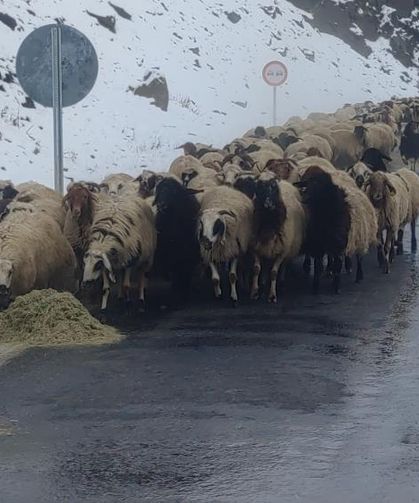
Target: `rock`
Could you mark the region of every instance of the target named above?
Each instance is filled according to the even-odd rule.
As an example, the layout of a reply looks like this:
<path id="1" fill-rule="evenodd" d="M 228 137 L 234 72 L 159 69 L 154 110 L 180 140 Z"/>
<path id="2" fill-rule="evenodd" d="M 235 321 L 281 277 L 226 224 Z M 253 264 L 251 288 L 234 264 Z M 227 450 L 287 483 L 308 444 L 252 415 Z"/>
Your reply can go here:
<path id="1" fill-rule="evenodd" d="M 130 87 L 130 90 L 137 96 L 154 99 L 155 100 L 150 103 L 164 111 L 168 111 L 169 96 L 169 92 L 166 79 L 164 76 L 155 76 L 154 78 L 150 79 L 152 76 L 151 72 L 145 76 L 145 83 L 135 88 Z"/>

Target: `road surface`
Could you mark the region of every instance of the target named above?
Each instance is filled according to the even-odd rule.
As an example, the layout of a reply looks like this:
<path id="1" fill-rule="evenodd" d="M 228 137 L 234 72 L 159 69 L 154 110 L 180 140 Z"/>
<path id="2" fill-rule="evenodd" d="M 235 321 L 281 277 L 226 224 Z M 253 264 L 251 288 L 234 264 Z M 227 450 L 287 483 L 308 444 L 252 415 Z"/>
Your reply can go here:
<path id="1" fill-rule="evenodd" d="M 32 349 L 0 367 L 0 503 L 98 502 L 208 503 L 367 503 L 411 503 L 419 501 L 419 335 L 418 264 L 415 257 L 407 253 L 398 258 L 389 277 L 380 273 L 372 256 L 365 267 L 366 279 L 362 286 L 354 285 L 353 278 L 345 277 L 341 296 L 330 295 L 328 282 L 324 282 L 321 295 L 313 297 L 304 277 L 292 277 L 279 305 L 244 303 L 236 310 L 214 302 L 199 302 L 184 311 L 147 315 L 139 326 L 131 329 L 125 341 L 112 347 L 68 349 Z"/>

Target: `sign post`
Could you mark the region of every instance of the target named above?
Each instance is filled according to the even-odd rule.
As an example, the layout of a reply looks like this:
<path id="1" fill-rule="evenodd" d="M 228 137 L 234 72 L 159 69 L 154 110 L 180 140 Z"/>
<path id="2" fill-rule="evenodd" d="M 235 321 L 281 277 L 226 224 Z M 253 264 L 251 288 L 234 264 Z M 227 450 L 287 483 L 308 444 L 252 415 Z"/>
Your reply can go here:
<path id="1" fill-rule="evenodd" d="M 280 86 L 286 82 L 288 75 L 288 71 L 286 66 L 282 63 L 278 61 L 271 61 L 264 66 L 262 73 L 263 78 L 267 84 L 273 87 L 273 126 L 277 126 L 277 87 Z"/>
<path id="2" fill-rule="evenodd" d="M 87 37 L 74 28 L 63 24 L 49 24 L 36 29 L 25 38 L 18 51 L 16 59 L 16 74 L 21 85 L 26 94 L 42 106 L 53 108 L 54 154 L 54 186 L 56 191 L 63 195 L 64 189 L 63 141 L 63 107 L 72 106 L 86 97 L 94 86 L 98 73 L 98 60 L 95 49 Z"/>
<path id="3" fill-rule="evenodd" d="M 63 139 L 62 116 L 62 45 L 62 35 L 60 25 L 51 27 L 51 40 L 52 72 L 53 84 L 52 82 L 53 102 L 54 130 L 54 188 L 58 193 L 63 194 L 64 190 L 63 152 Z"/>

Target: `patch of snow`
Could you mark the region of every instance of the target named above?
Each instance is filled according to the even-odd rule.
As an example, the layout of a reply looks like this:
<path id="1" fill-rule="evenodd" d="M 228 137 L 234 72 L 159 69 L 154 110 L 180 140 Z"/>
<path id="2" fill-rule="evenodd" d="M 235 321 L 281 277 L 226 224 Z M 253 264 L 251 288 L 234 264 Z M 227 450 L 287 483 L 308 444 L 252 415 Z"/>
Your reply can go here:
<path id="1" fill-rule="evenodd" d="M 259 1 L 225 0 L 219 11 L 240 12 L 241 21 L 233 25 L 224 15 L 214 16 L 210 1 L 195 2 L 190 9 L 190 0 L 176 0 L 163 9 L 159 0 L 124 0 L 124 8 L 131 16 L 131 20 L 117 16 L 114 35 L 85 13 L 86 9 L 104 16 L 112 15 L 113 9 L 101 0 L 62 0 L 54 4 L 54 17 L 63 17 L 66 23 L 85 33 L 96 47 L 100 64 L 99 76 L 94 88 L 85 100 L 64 110 L 65 176 L 98 181 L 111 171 L 123 171 L 136 175 L 144 167 L 164 171 L 179 151 L 174 148 L 188 140 L 222 146 L 252 127 L 272 125 L 272 90 L 263 81 L 261 71 L 266 62 L 278 58 L 288 66 L 289 79 L 278 91 L 278 121 L 284 122 L 293 115 L 303 115 L 314 110 L 331 113 L 344 104 L 371 99 L 378 102 L 394 95 L 416 95 L 416 69 L 407 69 L 389 53 L 389 43 L 383 39 L 369 44 L 374 52 L 366 60 L 338 38 L 320 32 L 301 20 L 309 14 L 284 0 L 276 3 L 281 11 L 281 22 L 265 14 Z M 23 107 L 26 97 L 19 84 L 0 82 L 6 91 L 0 91 L 0 178 L 11 178 L 16 182 L 34 179 L 49 186 L 53 183 L 52 111 L 37 104 L 35 110 Z M 36 17 L 21 8 L 21 0 L 7 0 L 8 13 L 20 20 L 18 29 L 3 31 L 0 40 L 0 72 L 3 78 L 7 70 L 14 71 L 14 57 L 23 39 L 35 28 L 53 22 L 50 0 L 32 2 Z M 169 92 L 169 106 L 166 112 L 132 93 L 128 88 L 139 83 L 151 71 L 148 82 L 161 75 L 165 76 Z M 306 59 L 298 47 L 307 47 L 307 36 L 316 62 Z M 190 47 L 199 48 L 201 69 L 194 66 L 197 55 L 190 51 Z M 402 82 L 399 76 L 405 70 L 412 82 Z M 281 41 L 270 36 L 280 30 Z M 246 109 L 236 103 L 247 103 Z M 392 68 L 389 75 L 383 69 Z"/>
<path id="2" fill-rule="evenodd" d="M 363 36 L 364 34 L 362 30 L 357 24 L 353 23 L 352 24 L 350 28 L 350 31 L 359 36 Z"/>
<path id="3" fill-rule="evenodd" d="M 385 24 L 390 23 L 391 25 L 391 16 L 395 11 L 396 13 L 396 9 L 385 5 L 383 5 L 381 11 L 381 15 L 382 17 L 380 21 L 380 27 L 383 27 Z"/>

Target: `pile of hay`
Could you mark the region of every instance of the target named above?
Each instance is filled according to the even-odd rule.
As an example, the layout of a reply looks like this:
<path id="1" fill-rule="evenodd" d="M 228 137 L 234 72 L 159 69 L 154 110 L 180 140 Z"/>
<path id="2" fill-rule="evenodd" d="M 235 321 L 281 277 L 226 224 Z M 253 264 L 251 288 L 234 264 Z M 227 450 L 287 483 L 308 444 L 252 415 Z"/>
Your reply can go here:
<path id="1" fill-rule="evenodd" d="M 79 345 L 104 344 L 117 341 L 122 338 L 115 329 L 104 325 L 91 316 L 81 303 L 70 293 L 61 293 L 50 289 L 48 290 L 33 291 L 28 294 L 17 298 L 6 311 L 0 313 L 0 342 L 19 342 L 34 346 Z"/>

